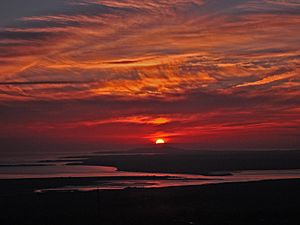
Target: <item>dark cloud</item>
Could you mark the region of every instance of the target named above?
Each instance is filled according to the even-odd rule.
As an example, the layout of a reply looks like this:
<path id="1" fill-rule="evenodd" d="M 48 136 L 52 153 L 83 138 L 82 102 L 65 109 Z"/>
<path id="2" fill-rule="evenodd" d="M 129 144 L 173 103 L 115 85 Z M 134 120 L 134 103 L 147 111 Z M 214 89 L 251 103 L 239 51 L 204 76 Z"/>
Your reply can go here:
<path id="1" fill-rule="evenodd" d="M 0 32 L 0 39 L 13 40 L 22 40 L 37 41 L 51 39 L 51 38 L 56 35 L 50 32 L 33 32 L 19 31 L 13 32 L 15 31 L 4 31 Z"/>
<path id="2" fill-rule="evenodd" d="M 14 0 L 0 3 L 0 135 L 12 139 L 26 136 L 29 140 L 38 137 L 45 142 L 62 138 L 75 140 L 88 139 L 117 142 L 133 138 L 145 141 L 156 135 L 164 135 L 178 141 L 190 138 L 190 142 L 208 142 L 215 137 L 223 143 L 234 143 L 234 135 L 243 134 L 242 140 L 250 144 L 250 140 L 267 143 L 281 135 L 281 143 L 289 143 L 299 132 L 299 53 L 297 47 L 299 43 L 299 31 L 298 26 L 300 5 L 296 1 L 220 0 L 182 0 L 136 1 L 126 0 L 116 1 L 98 0 L 80 1 Z M 155 124 L 155 118 L 162 118 L 163 124 Z"/>
<path id="3" fill-rule="evenodd" d="M 30 82 L 0 82 L 0 85 L 6 86 L 9 85 L 17 86 L 24 85 L 30 85 L 28 86 L 37 85 L 42 85 L 46 84 L 49 85 L 54 84 L 52 85 L 61 84 L 83 84 L 88 83 L 90 82 L 82 81 L 34 81 Z"/>

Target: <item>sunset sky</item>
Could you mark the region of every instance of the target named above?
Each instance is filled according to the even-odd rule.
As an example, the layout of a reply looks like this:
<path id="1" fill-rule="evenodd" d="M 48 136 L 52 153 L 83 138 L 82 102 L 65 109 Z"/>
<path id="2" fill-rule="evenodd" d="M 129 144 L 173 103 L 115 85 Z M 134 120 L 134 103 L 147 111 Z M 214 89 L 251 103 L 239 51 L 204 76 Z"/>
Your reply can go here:
<path id="1" fill-rule="evenodd" d="M 154 143 L 157 138 L 164 138 L 168 143 L 189 148 L 208 149 L 270 149 L 292 149 L 300 147 L 300 0 L 69 0 L 10 0 L 0 2 L 0 134 L 1 152 L 4 148 L 17 151 L 26 146 L 50 146 L 54 143 L 70 148 L 96 146 L 108 148 L 140 146 Z"/>

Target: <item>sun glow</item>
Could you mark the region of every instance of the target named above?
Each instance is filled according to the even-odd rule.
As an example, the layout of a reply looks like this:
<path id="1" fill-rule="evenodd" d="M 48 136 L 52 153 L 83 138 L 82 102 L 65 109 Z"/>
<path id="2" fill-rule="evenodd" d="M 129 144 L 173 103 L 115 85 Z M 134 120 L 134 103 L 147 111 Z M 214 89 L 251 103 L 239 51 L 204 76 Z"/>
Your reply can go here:
<path id="1" fill-rule="evenodd" d="M 156 142 L 154 143 L 159 144 L 165 144 L 165 140 L 161 138 L 156 139 Z"/>

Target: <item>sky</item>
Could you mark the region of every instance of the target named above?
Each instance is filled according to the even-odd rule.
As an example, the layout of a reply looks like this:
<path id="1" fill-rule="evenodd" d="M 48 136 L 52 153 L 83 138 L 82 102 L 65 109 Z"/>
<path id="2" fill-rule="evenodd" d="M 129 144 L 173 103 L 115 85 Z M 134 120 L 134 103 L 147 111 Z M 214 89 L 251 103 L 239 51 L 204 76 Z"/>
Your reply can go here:
<path id="1" fill-rule="evenodd" d="M 204 149 L 292 149 L 300 148 L 300 24 L 300 0 L 106 0 L 10 0 L 0 2 L 0 135 L 1 151 L 25 151 L 33 147 L 40 151 L 49 148 L 71 149 L 82 148 L 122 148 L 152 144 L 158 138 L 163 138 L 170 144 L 191 148 Z"/>

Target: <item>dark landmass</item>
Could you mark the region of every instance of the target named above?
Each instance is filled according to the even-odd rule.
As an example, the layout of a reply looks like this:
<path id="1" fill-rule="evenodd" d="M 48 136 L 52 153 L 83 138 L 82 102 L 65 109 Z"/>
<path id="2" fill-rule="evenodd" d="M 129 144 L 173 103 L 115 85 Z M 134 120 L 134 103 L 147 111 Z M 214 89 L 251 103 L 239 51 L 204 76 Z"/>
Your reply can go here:
<path id="1" fill-rule="evenodd" d="M 180 148 L 174 147 L 168 144 L 164 144 L 162 145 L 153 145 L 152 147 L 144 148 L 137 148 L 125 150 L 119 151 L 121 150 L 113 150 L 107 151 L 103 150 L 96 152 L 93 153 L 96 154 L 122 154 L 122 155 L 126 154 L 130 155 L 139 154 L 152 154 L 171 153 L 181 153 L 186 152 L 184 153 L 193 152 L 198 152 L 198 150 L 187 150 Z"/>
<path id="2" fill-rule="evenodd" d="M 116 191 L 68 192 L 57 192 L 35 193 L 30 192 L 33 186 L 46 184 L 49 179 L 41 179 L 35 180 L 24 180 L 0 181 L 0 224 L 7 225 L 81 225 L 85 224 L 90 225 L 98 224 L 105 225 L 182 225 L 186 224 L 205 225 L 298 225 L 300 220 L 300 179 L 239 183 L 229 183 L 225 184 L 169 188 L 153 189 L 129 189 Z"/>
<path id="3" fill-rule="evenodd" d="M 39 163 L 33 163 L 31 164 L 0 164 L 0 167 L 36 167 L 51 166 L 55 166 L 55 164 L 51 164 Z"/>
<path id="4" fill-rule="evenodd" d="M 300 169 L 300 151 L 259 151 L 255 152 L 251 151 L 241 152 L 234 152 L 210 151 L 196 153 L 192 151 L 179 150 L 173 151 L 174 149 L 168 147 L 168 149 L 160 148 L 160 154 L 132 155 L 111 155 L 91 156 L 81 160 L 81 162 L 70 163 L 67 165 L 89 165 L 112 166 L 117 167 L 120 171 L 143 172 L 178 173 L 200 174 L 205 175 L 210 175 L 216 172 L 222 172 L 223 170 L 226 176 L 226 171 L 247 170 L 273 170 L 296 169 Z"/>
<path id="5" fill-rule="evenodd" d="M 176 179 L 176 176 L 109 176 L 105 177 L 73 177 L 51 178 L 36 178 L 14 179 L 0 179 L 0 192 L 5 195 L 9 194 L 33 192 L 38 189 L 48 189 L 59 188 L 67 186 L 80 186 L 95 185 L 100 184 L 104 181 L 117 181 L 140 180 L 159 180 Z M 211 180 L 208 178 L 190 178 L 187 180 Z M 179 179 L 184 179 L 183 177 Z"/>
<path id="6" fill-rule="evenodd" d="M 97 155 L 75 155 L 73 156 L 68 156 L 60 157 L 60 159 L 63 159 L 61 160 L 66 159 L 72 160 L 73 159 L 78 160 L 87 158 L 92 157 Z"/>
<path id="7" fill-rule="evenodd" d="M 82 162 L 82 159 L 54 159 L 52 160 L 40 160 L 39 163 L 63 163 L 78 162 Z"/>

